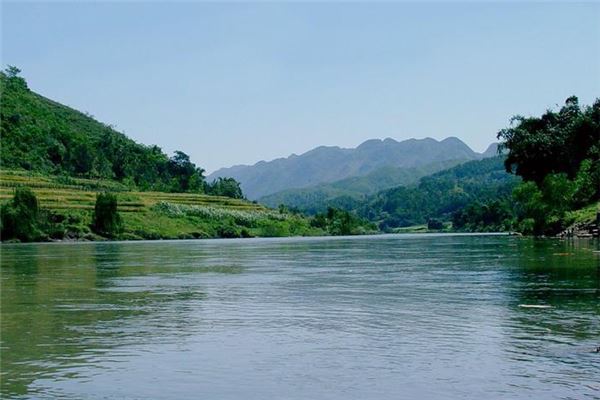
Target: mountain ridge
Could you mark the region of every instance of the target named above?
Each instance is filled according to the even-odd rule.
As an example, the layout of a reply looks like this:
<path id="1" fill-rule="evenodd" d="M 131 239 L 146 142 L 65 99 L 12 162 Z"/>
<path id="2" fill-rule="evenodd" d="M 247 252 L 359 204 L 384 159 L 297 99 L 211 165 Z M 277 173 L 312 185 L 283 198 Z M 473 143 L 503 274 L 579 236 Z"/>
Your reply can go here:
<path id="1" fill-rule="evenodd" d="M 385 166 L 372 171 L 365 175 L 351 177 L 328 183 L 322 183 L 309 187 L 288 189 L 259 198 L 258 202 L 269 207 L 275 207 L 282 205 L 301 211 L 310 215 L 326 211 L 328 206 L 333 206 L 346 209 L 349 203 L 353 203 L 362 200 L 367 196 L 388 189 L 399 186 L 403 186 L 416 183 L 421 178 L 439 171 L 450 168 L 463 162 L 465 160 L 452 160 L 425 165 L 414 168 L 399 168 L 391 166 Z"/>
<path id="2" fill-rule="evenodd" d="M 403 168 L 414 168 L 437 162 L 453 160 L 473 160 L 489 157 L 490 147 L 483 153 L 477 153 L 457 137 L 451 136 L 439 141 L 429 137 L 420 140 L 414 138 L 398 141 L 392 138 L 366 140 L 354 148 L 344 148 L 337 146 L 318 146 L 299 155 L 294 154 L 269 161 L 262 160 L 252 165 L 241 164 L 217 170 L 206 177 L 210 180 L 229 175 L 239 181 L 246 196 L 251 199 L 256 199 L 288 189 L 304 188 L 323 183 L 328 183 L 357 176 L 363 176 L 380 168 L 388 166 Z"/>

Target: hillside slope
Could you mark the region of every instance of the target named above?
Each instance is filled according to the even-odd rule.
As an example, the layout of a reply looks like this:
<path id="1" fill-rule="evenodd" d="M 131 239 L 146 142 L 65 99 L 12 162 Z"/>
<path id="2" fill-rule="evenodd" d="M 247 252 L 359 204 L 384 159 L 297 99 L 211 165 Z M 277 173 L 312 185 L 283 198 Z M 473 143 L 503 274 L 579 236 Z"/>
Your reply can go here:
<path id="1" fill-rule="evenodd" d="M 332 206 L 347 209 L 350 203 L 354 203 L 363 200 L 367 196 L 389 188 L 417 183 L 419 179 L 438 171 L 446 169 L 465 161 L 466 160 L 451 160 L 442 162 L 438 162 L 419 167 L 407 168 L 400 168 L 389 166 L 382 167 L 362 176 L 352 177 L 330 183 L 324 183 L 314 186 L 298 189 L 289 189 L 259 198 L 258 202 L 270 207 L 276 207 L 281 204 L 309 214 L 314 214 L 325 211 L 327 207 Z"/>
<path id="2" fill-rule="evenodd" d="M 293 155 L 268 162 L 262 161 L 250 166 L 243 165 L 221 169 L 209 175 L 209 179 L 225 176 L 230 176 L 239 181 L 245 194 L 251 199 L 256 199 L 291 188 L 303 188 L 319 184 L 337 181 L 351 177 L 363 176 L 383 167 L 408 168 L 415 168 L 438 162 L 454 160 L 468 160 L 481 159 L 482 155 L 473 151 L 458 138 L 452 137 L 439 141 L 430 138 L 422 139 L 411 139 L 399 142 L 390 138 L 383 140 L 373 139 L 365 142 L 353 149 L 321 146 L 300 155 Z"/>
<path id="3" fill-rule="evenodd" d="M 2 99 L 0 110 L 2 143 L 0 164 L 3 169 L 22 169 L 36 172 L 115 180 L 135 189 L 180 192 L 202 192 L 204 188 L 203 170 L 191 162 L 186 154 L 178 151 L 171 159 L 157 146 L 148 146 L 137 143 L 123 134 L 85 114 L 44 97 L 30 90 L 25 80 L 18 75 L 19 70 L 10 66 L 5 72 L 0 72 L 0 94 Z"/>
<path id="4" fill-rule="evenodd" d="M 382 229 L 386 230 L 400 227 L 423 224 L 432 219 L 449 220 L 453 212 L 457 211 L 474 202 L 486 203 L 496 201 L 507 201 L 511 196 L 513 188 L 519 183 L 519 178 L 506 172 L 504 165 L 505 156 L 498 156 L 493 158 L 471 161 L 431 175 L 421 178 L 418 184 L 398 187 L 380 192 L 370 197 L 365 201 L 353 207 L 358 214 L 372 221 L 377 222 Z"/>
<path id="5" fill-rule="evenodd" d="M 288 236 L 325 235 L 327 231 L 311 226 L 309 219 L 302 216 L 274 210 L 240 199 L 194 193 L 175 193 L 144 191 L 131 191 L 126 187 L 109 180 L 83 179 L 28 172 L 20 170 L 0 170 L 0 203 L 4 207 L 9 203 L 18 187 L 30 187 L 36 195 L 40 208 L 39 227 L 42 232 L 33 241 L 60 240 L 104 240 L 91 229 L 97 192 L 109 191 L 116 195 L 118 202 L 118 211 L 123 223 L 123 231 L 113 238 L 122 240 L 151 239 L 172 239 L 267 236 Z M 12 239 L 3 235 L 2 240 Z"/>

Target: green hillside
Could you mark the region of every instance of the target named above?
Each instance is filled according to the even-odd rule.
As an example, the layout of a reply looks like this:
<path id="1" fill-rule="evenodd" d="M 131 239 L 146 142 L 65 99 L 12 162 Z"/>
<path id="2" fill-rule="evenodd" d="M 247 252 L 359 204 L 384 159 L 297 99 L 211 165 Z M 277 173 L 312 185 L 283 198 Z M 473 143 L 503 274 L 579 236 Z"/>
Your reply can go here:
<path id="1" fill-rule="evenodd" d="M 348 208 L 372 194 L 389 188 L 414 184 L 422 177 L 453 166 L 466 160 L 451 160 L 429 164 L 421 167 L 407 168 L 402 168 L 387 166 L 380 168 L 366 175 L 353 177 L 330 183 L 326 183 L 307 188 L 286 190 L 258 199 L 260 203 L 270 207 L 276 207 L 282 204 L 288 207 L 293 208 L 305 213 L 312 214 L 323 212 L 329 207 Z"/>
<path id="2" fill-rule="evenodd" d="M 134 189 L 179 192 L 206 192 L 202 169 L 191 162 L 186 154 L 178 151 L 171 159 L 157 146 L 148 146 L 137 143 L 110 126 L 97 121 L 90 116 L 46 98 L 28 89 L 26 81 L 18 75 L 18 69 L 10 67 L 4 72 L 0 72 L 0 95 L 2 99 L 0 114 L 2 143 L 0 165 L 3 169 L 20 169 L 51 174 L 113 180 Z"/>
<path id="3" fill-rule="evenodd" d="M 98 192 L 105 191 L 115 193 L 118 201 L 118 211 L 123 221 L 123 231 L 116 237 L 122 239 L 166 239 L 214 237 L 267 236 L 279 236 L 324 234 L 328 232 L 310 227 L 310 221 L 302 216 L 272 210 L 244 200 L 194 193 L 145 192 L 132 191 L 113 181 L 76 178 L 69 178 L 19 170 L 1 170 L 0 175 L 0 201 L 6 204 L 13 197 L 16 187 L 30 187 L 35 194 L 42 212 L 41 224 L 43 233 L 39 239 L 101 239 L 91 230 L 92 218 Z"/>
<path id="4" fill-rule="evenodd" d="M 600 197 L 600 99 L 591 106 L 580 106 L 576 97 L 570 97 L 558 111 L 549 110 L 540 117 L 514 117 L 509 127 L 498 132 L 502 156 L 483 158 L 497 151 L 495 145 L 482 154 L 475 153 L 457 138 L 449 138 L 440 142 L 430 139 L 397 142 L 390 139 L 367 141 L 355 149 L 321 147 L 305 154 L 251 167 L 234 167 L 227 171 L 243 170 L 259 183 L 263 172 L 275 173 L 277 179 L 269 181 L 270 186 L 293 182 L 295 176 L 325 176 L 325 181 L 349 173 L 350 177 L 299 189 L 291 189 L 263 197 L 262 202 L 273 207 L 283 205 L 276 210 L 245 200 L 239 184 L 235 179 L 222 176 L 210 183 L 185 153 L 179 151 L 169 158 L 159 147 L 139 144 L 90 116 L 50 100 L 30 90 L 16 68 L 10 67 L 0 74 L 1 147 L 0 152 L 0 203 L 2 240 L 96 239 L 146 239 L 351 234 L 372 233 L 378 228 L 383 231 L 401 231 L 407 227 L 427 224 L 430 229 L 449 228 L 467 231 L 514 230 L 537 235 L 554 235 L 577 223 L 580 231 L 595 224 L 591 222 Z M 406 162 L 408 166 L 390 165 L 391 161 Z M 457 165 L 462 159 L 477 159 Z M 298 211 L 314 215 L 309 218 Z"/>
<path id="5" fill-rule="evenodd" d="M 433 218 L 448 222 L 454 212 L 473 202 L 506 201 L 510 198 L 513 189 L 520 180 L 516 176 L 506 173 L 504 166 L 504 156 L 468 162 L 434 174 L 421 178 L 418 184 L 398 187 L 378 193 L 355 207 L 355 211 L 360 215 L 378 223 L 381 229 L 386 230 L 408 226 L 425 224 Z"/>

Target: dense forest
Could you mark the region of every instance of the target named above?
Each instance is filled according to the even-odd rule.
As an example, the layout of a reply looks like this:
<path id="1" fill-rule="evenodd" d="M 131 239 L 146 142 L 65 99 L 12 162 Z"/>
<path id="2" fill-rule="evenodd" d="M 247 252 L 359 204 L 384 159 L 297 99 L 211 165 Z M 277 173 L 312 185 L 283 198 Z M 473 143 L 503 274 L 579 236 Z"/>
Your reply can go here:
<path id="1" fill-rule="evenodd" d="M 29 90 L 26 80 L 19 76 L 20 69 L 10 66 L 0 74 L 0 94 L 2 98 L 1 116 L 2 156 L 0 162 L 1 168 L 22 169 L 50 174 L 115 180 L 133 189 L 172 192 L 190 192 L 223 195 L 238 198 L 243 197 L 239 184 L 233 178 L 223 178 L 210 183 L 206 182 L 203 169 L 195 165 L 187 154 L 179 150 L 170 158 L 156 145 L 148 146 L 137 143 L 112 127 L 97 121 L 91 116 L 50 100 Z"/>

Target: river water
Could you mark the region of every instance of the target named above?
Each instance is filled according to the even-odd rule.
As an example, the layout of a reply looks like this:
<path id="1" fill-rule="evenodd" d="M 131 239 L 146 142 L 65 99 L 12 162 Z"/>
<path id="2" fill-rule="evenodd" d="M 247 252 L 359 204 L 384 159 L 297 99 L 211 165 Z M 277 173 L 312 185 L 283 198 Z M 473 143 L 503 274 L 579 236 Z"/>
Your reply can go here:
<path id="1" fill-rule="evenodd" d="M 591 351 L 600 344 L 600 278 L 598 242 L 545 240 L 487 235 L 425 235 L 421 234 L 342 238 L 306 238 L 11 245 L 1 246 L 1 395 L 8 399 L 471 399 L 600 399 L 600 354 Z"/>

